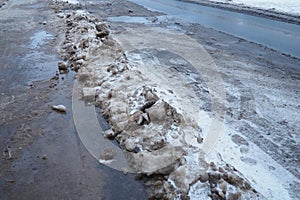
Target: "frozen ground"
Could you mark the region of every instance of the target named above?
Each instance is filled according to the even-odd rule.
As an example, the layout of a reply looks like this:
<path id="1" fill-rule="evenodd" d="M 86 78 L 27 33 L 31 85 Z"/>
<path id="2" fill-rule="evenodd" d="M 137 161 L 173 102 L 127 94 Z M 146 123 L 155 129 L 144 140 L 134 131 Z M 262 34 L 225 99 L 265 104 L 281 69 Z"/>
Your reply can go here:
<path id="1" fill-rule="evenodd" d="M 211 0 L 209 1 L 215 2 L 219 2 L 233 4 L 242 4 L 246 6 L 249 6 L 264 9 L 270 10 L 274 10 L 291 14 L 300 15 L 300 1 L 298 0 Z"/>

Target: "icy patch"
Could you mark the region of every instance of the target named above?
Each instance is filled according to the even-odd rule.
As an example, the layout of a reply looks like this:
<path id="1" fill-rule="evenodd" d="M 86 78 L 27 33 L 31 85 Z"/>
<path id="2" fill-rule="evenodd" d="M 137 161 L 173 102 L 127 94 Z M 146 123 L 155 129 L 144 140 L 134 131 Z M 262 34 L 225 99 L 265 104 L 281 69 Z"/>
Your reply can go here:
<path id="1" fill-rule="evenodd" d="M 45 31 L 41 31 L 36 33 L 31 37 L 30 36 L 31 43 L 30 41 L 29 48 L 34 49 L 40 46 L 42 46 L 45 42 L 45 40 L 53 38 L 51 37 L 53 36 Z"/>
<path id="2" fill-rule="evenodd" d="M 153 17 L 140 17 L 124 16 L 120 16 L 116 17 L 110 17 L 109 16 L 108 21 L 114 22 L 118 22 L 133 23 L 134 23 L 151 24 L 156 22 L 157 20 L 157 18 Z"/>

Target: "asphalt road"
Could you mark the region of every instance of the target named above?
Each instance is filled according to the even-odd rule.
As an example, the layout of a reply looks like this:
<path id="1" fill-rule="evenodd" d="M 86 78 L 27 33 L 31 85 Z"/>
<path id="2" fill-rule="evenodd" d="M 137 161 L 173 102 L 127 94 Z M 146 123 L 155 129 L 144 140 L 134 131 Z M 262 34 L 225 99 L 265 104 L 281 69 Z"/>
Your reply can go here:
<path id="1" fill-rule="evenodd" d="M 292 24 L 287 23 L 250 15 L 206 6 L 181 1 L 171 0 L 166 1 L 152 0 L 130 0 L 130 1 L 146 7 L 148 9 L 165 13 L 168 16 L 162 16 L 162 18 L 176 18 L 179 22 L 181 21 L 200 24 L 204 26 L 248 40 L 260 44 L 264 45 L 284 53 L 300 58 L 300 25 Z"/>

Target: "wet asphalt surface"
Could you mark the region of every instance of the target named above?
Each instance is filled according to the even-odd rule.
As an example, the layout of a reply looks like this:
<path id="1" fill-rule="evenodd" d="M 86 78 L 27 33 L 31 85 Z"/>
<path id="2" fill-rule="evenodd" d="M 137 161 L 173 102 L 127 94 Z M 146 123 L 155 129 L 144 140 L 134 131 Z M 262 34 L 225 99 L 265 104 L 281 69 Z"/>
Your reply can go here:
<path id="1" fill-rule="evenodd" d="M 0 168 L 0 199 L 146 199 L 143 185 L 135 179 L 134 175 L 122 173 L 100 164 L 88 153 L 81 143 L 75 129 L 71 107 L 71 98 L 73 86 L 73 73 L 56 76 L 58 56 L 55 47 L 55 30 L 51 30 L 43 23 L 52 12 L 47 6 L 46 1 L 19 2 L 15 4 L 12 0 L 0 9 L 1 13 L 11 13 L 12 9 L 16 9 L 15 14 L 5 17 L 0 17 L 0 70 L 0 98 L 1 102 L 0 129 L 0 147 L 1 151 Z M 62 104 L 67 107 L 67 113 L 63 114 L 52 111 L 50 105 Z"/>
<path id="2" fill-rule="evenodd" d="M 216 30 L 260 44 L 261 44 L 297 57 L 300 57 L 300 51 L 298 42 L 300 27 L 294 24 L 281 22 L 251 15 L 235 12 L 227 11 L 225 10 L 196 4 L 173 0 L 165 1 L 145 0 L 141 1 L 137 0 L 131 0 L 131 1 L 144 6 L 152 10 L 157 10 L 167 14 L 169 18 L 175 18 L 179 21 L 200 24 L 206 27 L 212 28 Z"/>

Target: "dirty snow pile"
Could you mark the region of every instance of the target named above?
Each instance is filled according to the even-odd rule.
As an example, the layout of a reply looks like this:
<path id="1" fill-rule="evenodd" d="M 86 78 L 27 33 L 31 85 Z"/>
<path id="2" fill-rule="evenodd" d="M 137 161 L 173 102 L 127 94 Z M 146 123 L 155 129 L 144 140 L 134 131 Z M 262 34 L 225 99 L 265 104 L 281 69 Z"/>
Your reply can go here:
<path id="1" fill-rule="evenodd" d="M 300 1 L 298 0 L 209 0 L 215 2 L 220 2 L 232 4 L 242 4 L 246 6 L 254 7 L 264 9 L 270 10 L 274 10 L 287 13 L 296 15 L 300 15 Z"/>
<path id="2" fill-rule="evenodd" d="M 106 137 L 115 139 L 127 155 L 129 165 L 145 182 L 150 189 L 149 198 L 162 199 L 184 199 L 189 197 L 191 190 L 197 198 L 207 199 L 209 195 L 213 199 L 226 199 L 255 198 L 260 195 L 251 185 L 247 179 L 232 166 L 224 162 L 207 162 L 204 158 L 201 145 L 206 138 L 202 137 L 201 129 L 195 121 L 178 111 L 182 110 L 161 97 L 166 95 L 173 101 L 181 101 L 169 90 L 165 90 L 150 79 L 135 66 L 130 65 L 122 48 L 113 38 L 107 24 L 99 22 L 96 18 L 85 11 L 70 11 L 58 12 L 57 20 L 64 23 L 61 29 L 64 35 L 60 46 L 61 60 L 58 64 L 60 72 L 65 73 L 70 69 L 78 72 L 77 77 L 83 89 L 84 98 L 92 99 L 94 104 L 100 106 L 105 117 L 111 126 L 111 131 L 106 133 Z M 197 144 L 191 144 L 186 141 L 186 137 L 192 135 Z M 96 91 L 96 95 L 91 98 L 90 93 L 84 93 L 88 90 Z M 59 3 L 55 2 L 55 8 L 64 2 Z M 113 159 L 112 156 L 106 159 Z"/>

